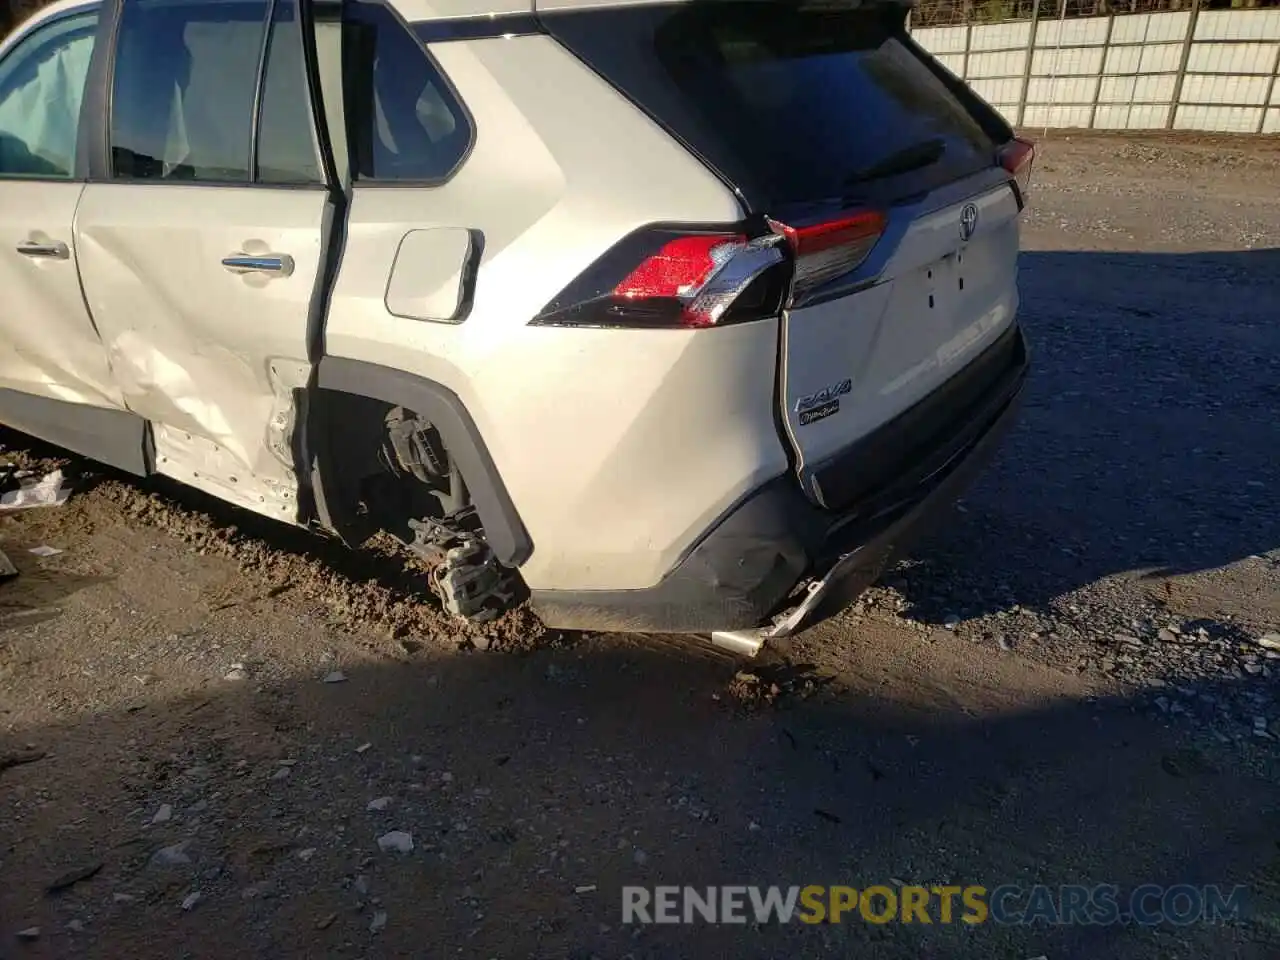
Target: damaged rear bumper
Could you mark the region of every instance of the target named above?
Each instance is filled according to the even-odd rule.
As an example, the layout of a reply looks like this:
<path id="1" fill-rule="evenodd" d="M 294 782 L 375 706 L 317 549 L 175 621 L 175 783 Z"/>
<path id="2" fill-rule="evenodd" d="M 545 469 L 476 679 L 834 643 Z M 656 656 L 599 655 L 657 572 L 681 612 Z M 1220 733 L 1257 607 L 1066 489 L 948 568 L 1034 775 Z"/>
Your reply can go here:
<path id="1" fill-rule="evenodd" d="M 887 564 L 964 492 L 991 457 L 1016 417 L 1029 365 L 1021 328 L 1015 324 L 1000 340 L 934 394 L 816 468 L 798 484 L 790 474 L 764 484 L 721 519 L 656 586 L 640 590 L 534 591 L 530 602 L 547 625 L 565 629 L 648 631 L 670 633 L 711 633 L 718 643 L 751 654 L 766 640 L 795 634 L 840 611 L 878 578 Z"/>

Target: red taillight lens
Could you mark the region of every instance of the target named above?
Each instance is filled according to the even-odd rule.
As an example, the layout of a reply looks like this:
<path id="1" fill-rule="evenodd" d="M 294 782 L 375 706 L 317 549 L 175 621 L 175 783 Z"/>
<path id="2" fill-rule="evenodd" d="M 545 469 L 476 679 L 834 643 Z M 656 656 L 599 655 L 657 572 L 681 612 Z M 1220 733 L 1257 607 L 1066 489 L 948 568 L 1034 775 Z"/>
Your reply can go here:
<path id="1" fill-rule="evenodd" d="M 888 219 L 881 211 L 861 211 L 838 218 L 796 228 L 770 219 L 770 228 L 785 238 L 795 256 L 795 271 L 793 299 L 798 299 L 830 280 L 852 271 L 863 263 L 883 234 Z"/>
<path id="2" fill-rule="evenodd" d="M 1034 144 L 1029 141 L 1015 138 L 998 151 L 998 163 L 1012 175 L 1016 185 L 1020 207 L 1024 206 L 1027 200 L 1030 180 L 1035 152 Z"/>
<path id="3" fill-rule="evenodd" d="M 625 299 L 680 298 L 696 293 L 733 254 L 745 246 L 747 241 L 746 235 L 696 235 L 682 237 L 669 241 L 656 253 L 648 257 L 614 288 L 614 296 Z"/>
<path id="4" fill-rule="evenodd" d="M 745 232 L 697 232 L 655 227 L 647 228 L 624 239 L 566 288 L 533 320 L 532 324 L 645 328 L 705 328 L 775 316 L 780 312 L 789 274 L 780 238 L 772 234 L 752 240 Z"/>

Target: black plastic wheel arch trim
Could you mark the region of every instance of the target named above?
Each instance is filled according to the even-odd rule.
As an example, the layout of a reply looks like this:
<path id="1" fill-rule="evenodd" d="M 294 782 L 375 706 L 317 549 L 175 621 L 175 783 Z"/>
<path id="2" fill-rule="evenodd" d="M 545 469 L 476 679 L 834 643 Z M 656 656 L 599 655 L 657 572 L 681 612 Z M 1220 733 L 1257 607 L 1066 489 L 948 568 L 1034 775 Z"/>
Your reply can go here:
<path id="1" fill-rule="evenodd" d="M 514 505 L 479 431 L 465 406 L 455 393 L 436 382 L 401 371 L 362 361 L 325 355 L 318 365 L 317 385 L 320 389 L 356 395 L 411 409 L 434 424 L 464 476 L 485 532 L 487 542 L 500 562 L 513 567 L 525 563 L 533 553 L 533 542 Z"/>

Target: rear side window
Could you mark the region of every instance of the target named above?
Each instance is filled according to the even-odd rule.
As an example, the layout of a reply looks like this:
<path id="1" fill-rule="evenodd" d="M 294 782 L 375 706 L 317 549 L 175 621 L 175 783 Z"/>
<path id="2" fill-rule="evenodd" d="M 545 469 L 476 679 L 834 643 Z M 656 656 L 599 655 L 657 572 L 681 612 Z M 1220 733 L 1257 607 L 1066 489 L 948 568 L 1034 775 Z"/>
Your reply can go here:
<path id="1" fill-rule="evenodd" d="M 319 184 L 323 181 L 308 95 L 308 81 L 305 68 L 303 37 L 295 0 L 275 0 L 272 27 L 264 64 L 258 131 L 256 180 L 260 183 L 279 184 Z"/>
<path id="2" fill-rule="evenodd" d="M 617 7 L 551 15 L 544 19 L 549 32 L 740 188 L 753 208 L 770 210 L 813 202 L 884 202 L 926 190 L 994 164 L 994 145 L 990 136 L 910 44 L 905 34 L 903 9 L 796 3 L 725 0 L 714 3 Z"/>
<path id="3" fill-rule="evenodd" d="M 127 0 L 122 8 L 114 74 L 110 122 L 112 175 L 120 179 L 208 183 L 316 184 L 321 181 L 303 61 L 302 35 L 295 0 L 195 0 Z M 261 110 L 256 148 L 254 142 L 255 108 Z M 259 99 L 259 64 L 265 62 Z"/>
<path id="4" fill-rule="evenodd" d="M 265 29 L 266 1 L 187 4 L 134 0 L 123 4 L 115 68 L 110 127 L 113 176 L 128 179 L 246 183 L 252 180 L 249 168 L 254 98 Z"/>
<path id="5" fill-rule="evenodd" d="M 354 179 L 432 184 L 447 180 L 466 157 L 472 141 L 472 127 L 468 116 L 419 39 L 383 4 L 358 2 L 350 4 L 344 15 L 343 48 L 346 100 Z"/>

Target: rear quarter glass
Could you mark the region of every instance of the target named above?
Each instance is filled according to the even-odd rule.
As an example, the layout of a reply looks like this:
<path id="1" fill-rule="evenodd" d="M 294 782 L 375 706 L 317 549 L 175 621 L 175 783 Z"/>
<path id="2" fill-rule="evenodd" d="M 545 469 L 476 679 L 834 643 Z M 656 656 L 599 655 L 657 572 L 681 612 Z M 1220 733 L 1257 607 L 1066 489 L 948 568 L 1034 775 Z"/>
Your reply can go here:
<path id="1" fill-rule="evenodd" d="M 892 203 L 922 193 L 995 164 L 992 124 L 982 122 L 905 34 L 905 7 L 888 5 L 852 9 L 752 0 L 722 0 L 712 3 L 623 6 L 546 14 L 543 23 L 548 32 L 677 137 L 736 187 L 752 211 L 784 212 L 813 206 Z"/>

